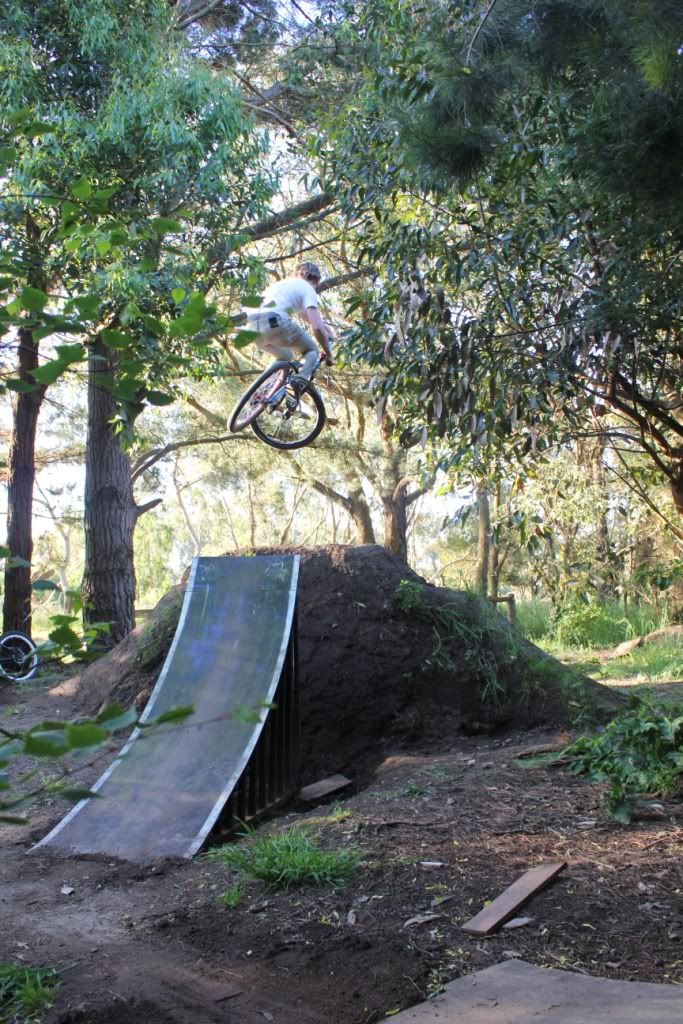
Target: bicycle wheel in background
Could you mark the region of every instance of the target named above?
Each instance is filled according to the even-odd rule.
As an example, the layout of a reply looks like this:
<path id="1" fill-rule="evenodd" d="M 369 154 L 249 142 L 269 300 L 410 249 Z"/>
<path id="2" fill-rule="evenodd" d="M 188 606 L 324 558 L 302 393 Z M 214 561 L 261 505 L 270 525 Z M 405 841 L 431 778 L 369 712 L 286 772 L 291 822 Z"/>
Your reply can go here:
<path id="1" fill-rule="evenodd" d="M 272 408 L 267 407 L 259 417 L 252 420 L 251 427 L 258 438 L 265 443 L 280 450 L 294 450 L 310 444 L 320 433 L 324 426 L 326 417 L 324 405 L 320 395 L 313 385 L 308 383 L 302 392 L 294 409 L 289 409 L 284 401 Z M 296 393 L 287 385 L 287 398 L 296 397 Z"/>
<path id="2" fill-rule="evenodd" d="M 36 653 L 36 646 L 28 636 L 18 631 L 11 631 L 0 635 L 0 675 L 16 682 L 22 682 L 30 680 L 37 672 L 39 659 Z"/>
<path id="3" fill-rule="evenodd" d="M 289 372 L 289 365 L 271 367 L 262 373 L 240 398 L 231 415 L 227 426 L 231 432 L 238 432 L 253 422 L 266 408 L 266 400 L 274 395 L 284 383 Z"/>

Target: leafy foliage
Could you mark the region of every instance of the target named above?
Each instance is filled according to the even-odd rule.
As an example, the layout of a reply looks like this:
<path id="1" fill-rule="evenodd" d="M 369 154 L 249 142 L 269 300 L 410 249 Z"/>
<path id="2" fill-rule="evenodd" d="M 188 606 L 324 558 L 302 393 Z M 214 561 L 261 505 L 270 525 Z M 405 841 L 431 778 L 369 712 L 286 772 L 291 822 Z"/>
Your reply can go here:
<path id="1" fill-rule="evenodd" d="M 549 5 L 544 0 L 487 5 L 434 0 L 418 8 L 390 0 L 345 6 L 358 28 L 365 68 L 345 105 L 328 116 L 327 141 L 315 151 L 345 209 L 358 220 L 360 258 L 378 269 L 379 280 L 351 301 L 355 322 L 346 338 L 351 354 L 376 366 L 375 392 L 381 407 L 388 398 L 395 404 L 405 445 L 432 440 L 443 464 L 476 476 L 496 473 L 504 463 L 519 470 L 577 435 L 603 433 L 616 446 L 643 452 L 669 484 L 678 510 L 683 509 L 680 449 L 683 428 L 669 405 L 677 391 L 677 325 L 681 320 L 680 203 L 681 91 L 682 63 L 670 27 L 682 25 L 680 7 L 666 2 L 651 20 L 640 3 L 565 0 Z"/>
<path id="2" fill-rule="evenodd" d="M 38 797 L 47 793 L 74 801 L 97 796 L 95 792 L 72 782 L 69 777 L 71 769 L 63 769 L 62 777 L 50 782 L 40 782 L 32 789 L 27 784 L 36 776 L 37 768 L 33 768 L 11 781 L 8 770 L 17 759 L 27 757 L 35 761 L 61 759 L 71 754 L 90 754 L 105 745 L 115 733 L 135 725 L 144 730 L 154 729 L 165 724 L 176 724 L 185 720 L 192 712 L 192 707 L 179 707 L 140 723 L 135 708 L 125 709 L 114 702 L 101 711 L 95 718 L 72 721 L 43 721 L 24 731 L 0 730 L 0 776 L 0 822 L 8 824 L 25 824 L 27 819 L 17 813 L 31 805 Z"/>
<path id="3" fill-rule="evenodd" d="M 629 712 L 615 717 L 598 736 L 581 736 L 558 756 L 535 760 L 535 763 L 556 763 L 564 765 L 572 773 L 586 777 L 590 782 L 607 783 L 606 795 L 608 808 L 615 819 L 623 823 L 629 823 L 639 798 L 645 795 L 663 795 L 676 791 L 680 784 L 680 776 L 683 771 L 683 707 L 657 707 L 635 699 Z"/>

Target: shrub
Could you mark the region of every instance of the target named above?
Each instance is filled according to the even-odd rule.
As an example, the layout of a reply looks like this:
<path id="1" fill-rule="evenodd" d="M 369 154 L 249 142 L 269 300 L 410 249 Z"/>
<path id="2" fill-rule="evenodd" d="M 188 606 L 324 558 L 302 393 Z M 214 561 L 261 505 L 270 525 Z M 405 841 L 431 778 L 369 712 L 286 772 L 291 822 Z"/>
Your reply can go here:
<path id="1" fill-rule="evenodd" d="M 683 707 L 662 707 L 634 698 L 629 711 L 616 717 L 596 736 L 581 736 L 557 755 L 550 755 L 527 761 L 527 765 L 563 764 L 572 773 L 586 777 L 591 782 L 608 783 L 607 804 L 613 817 L 624 824 L 629 822 L 638 799 L 645 795 L 665 795 L 678 789 L 683 768 Z"/>

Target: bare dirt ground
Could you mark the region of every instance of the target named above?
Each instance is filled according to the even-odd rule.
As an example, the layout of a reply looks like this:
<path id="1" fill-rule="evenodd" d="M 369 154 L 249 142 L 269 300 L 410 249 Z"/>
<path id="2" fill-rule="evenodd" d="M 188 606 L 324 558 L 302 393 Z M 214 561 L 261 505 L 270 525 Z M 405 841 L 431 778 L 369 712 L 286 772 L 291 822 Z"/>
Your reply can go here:
<path id="1" fill-rule="evenodd" d="M 514 757 L 523 750 L 558 738 L 557 734 L 532 730 L 482 737 L 457 736 L 436 755 L 424 746 L 387 754 L 362 789 L 324 807 L 294 809 L 265 827 L 276 830 L 307 822 L 326 847 L 358 847 L 363 861 L 351 886 L 338 890 L 307 888 L 275 893 L 251 882 L 240 906 L 230 911 L 219 901 L 220 894 L 235 879 L 223 865 L 203 860 L 132 865 L 100 858 L 61 858 L 28 848 L 60 818 L 67 805 L 45 801 L 34 809 L 31 825 L 0 830 L 0 961 L 60 967 L 63 981 L 56 1005 L 45 1018 L 48 1024 L 210 1024 L 305 1024 L 369 1024 L 427 998 L 445 981 L 511 957 L 597 976 L 683 984 L 683 803 L 669 799 L 661 817 L 620 827 L 606 816 L 598 788 L 557 770 L 520 768 Z M 569 868 L 521 912 L 529 923 L 484 939 L 468 935 L 460 926 L 525 870 L 541 861 L 567 859 Z M 0 694 L 2 721 L 22 728 L 35 720 L 78 713 L 72 700 L 50 698 L 36 690 L 23 696 Z M 110 754 L 80 773 L 84 783 L 96 779 Z"/>

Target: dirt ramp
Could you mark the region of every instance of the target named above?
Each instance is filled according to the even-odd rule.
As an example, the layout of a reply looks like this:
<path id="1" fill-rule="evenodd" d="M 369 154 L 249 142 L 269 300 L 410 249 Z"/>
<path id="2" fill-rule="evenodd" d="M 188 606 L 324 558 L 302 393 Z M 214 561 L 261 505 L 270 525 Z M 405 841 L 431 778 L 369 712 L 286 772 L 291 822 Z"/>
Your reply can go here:
<path id="1" fill-rule="evenodd" d="M 332 546 L 295 550 L 301 559 L 298 596 L 298 630 L 302 704 L 302 757 L 304 782 L 328 771 L 343 771 L 361 779 L 377 765 L 387 751 L 401 746 L 445 749 L 458 731 L 489 732 L 500 727 L 566 723 L 586 704 L 607 708 L 618 699 L 593 682 L 567 675 L 563 667 L 512 631 L 504 618 L 489 605 L 470 594 L 428 585 L 400 559 L 378 545 L 352 547 Z M 182 600 L 182 587 L 177 587 L 161 601 L 150 618 L 113 651 L 71 683 L 82 696 L 85 710 L 110 699 L 143 706 L 172 640 Z M 257 554 L 274 554 L 285 549 L 258 549 Z"/>

